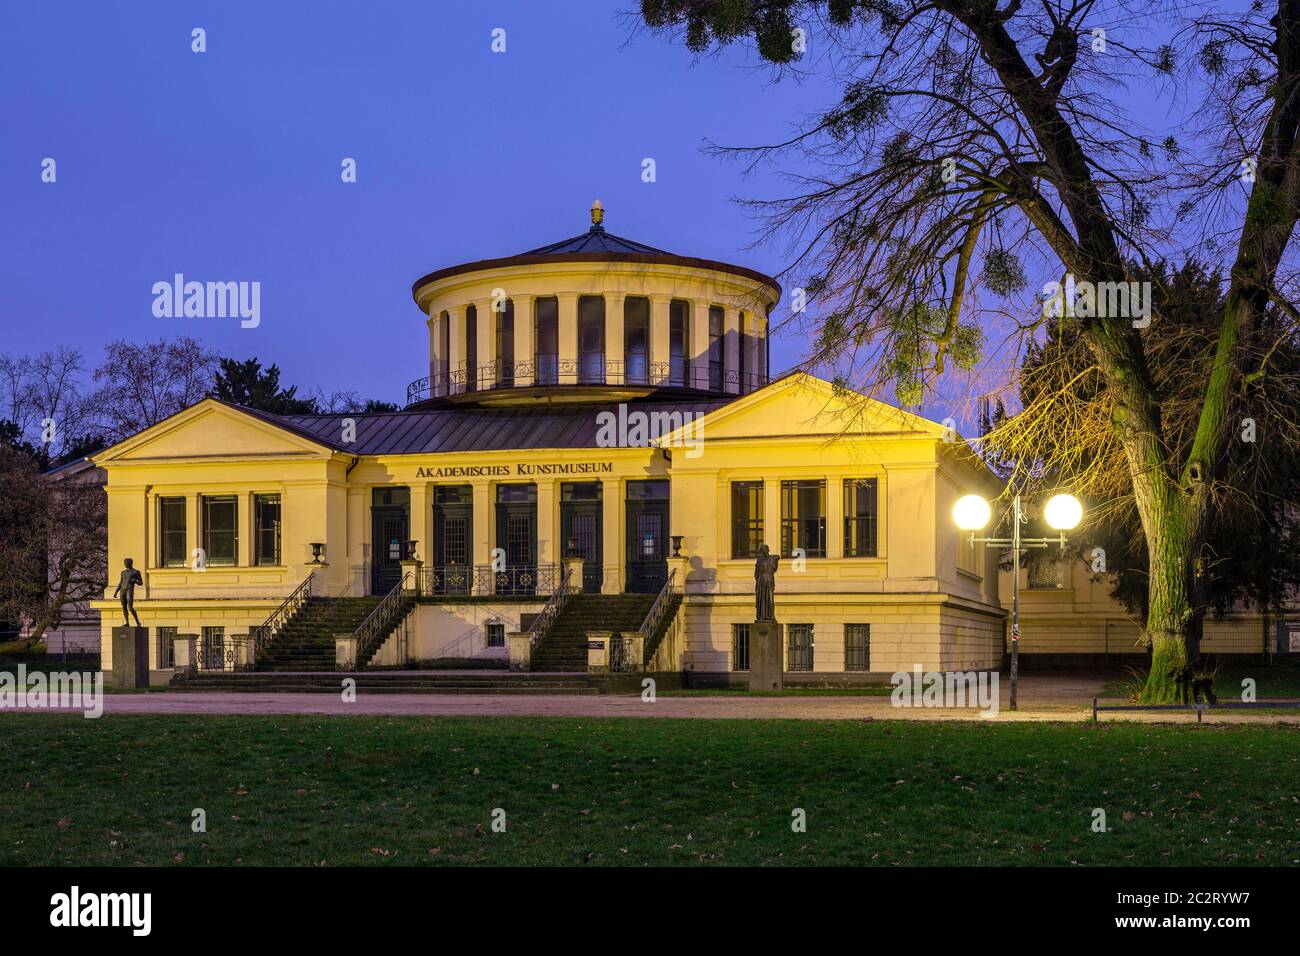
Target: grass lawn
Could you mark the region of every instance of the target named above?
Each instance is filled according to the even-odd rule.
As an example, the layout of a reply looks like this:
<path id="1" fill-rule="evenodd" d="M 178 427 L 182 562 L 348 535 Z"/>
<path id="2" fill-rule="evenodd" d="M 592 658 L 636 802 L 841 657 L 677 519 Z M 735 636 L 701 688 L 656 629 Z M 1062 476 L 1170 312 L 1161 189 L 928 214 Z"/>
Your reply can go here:
<path id="1" fill-rule="evenodd" d="M 1256 699 L 1277 698 L 1300 698 L 1300 667 L 1292 665 L 1235 664 L 1220 667 L 1215 676 L 1215 693 L 1223 701 L 1241 702 L 1242 680 L 1249 677 L 1256 681 Z M 1103 696 L 1118 698 L 1125 696 L 1135 679 L 1125 676 L 1111 679 L 1104 685 Z"/>
<path id="2" fill-rule="evenodd" d="M 93 720 L 61 715 L 0 715 L 0 865 L 43 864 L 796 864 L 1020 864 L 1289 865 L 1300 861 L 1300 726 L 1265 727 L 629 719 L 115 716 Z M 1105 809 L 1110 833 L 1091 833 L 1094 807 Z M 192 809 L 206 810 L 207 833 L 191 833 Z M 793 809 L 807 811 L 807 833 L 791 832 Z M 493 808 L 506 811 L 506 833 L 492 832 Z"/>

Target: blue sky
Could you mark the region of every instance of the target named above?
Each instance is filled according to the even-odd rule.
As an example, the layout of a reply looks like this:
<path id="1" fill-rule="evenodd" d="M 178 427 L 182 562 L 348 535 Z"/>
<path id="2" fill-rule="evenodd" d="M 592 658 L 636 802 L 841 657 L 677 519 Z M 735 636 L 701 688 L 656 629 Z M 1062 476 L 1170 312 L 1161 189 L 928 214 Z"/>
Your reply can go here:
<path id="1" fill-rule="evenodd" d="M 224 355 L 279 363 L 286 382 L 401 402 L 407 382 L 427 373 L 424 320 L 409 296 L 412 280 L 438 267 L 522 250 L 584 231 L 592 198 L 603 199 L 610 231 L 683 254 L 733 261 L 774 274 L 784 267 L 779 248 L 749 249 L 755 226 L 731 199 L 779 192 L 773 177 L 742 178 L 738 168 L 702 153 L 704 140 L 746 145 L 781 136 L 791 122 L 826 105 L 837 94 L 817 81 L 775 83 L 742 47 L 697 62 L 681 45 L 641 33 L 606 0 L 554 2 L 334 2 L 301 3 L 50 2 L 9 6 L 0 36 L 0 209 L 0 308 L 6 333 L 0 352 L 29 353 L 65 344 L 81 348 L 93 366 L 108 340 L 193 334 Z M 155 318 L 151 286 L 179 272 L 191 279 L 262 282 L 261 325 L 243 330 L 234 319 Z M 795 362 L 804 343 L 778 340 L 773 349 L 774 370 Z M 358 183 L 340 182 L 342 157 L 357 159 Z M 39 181 L 44 157 L 57 160 L 57 184 Z M 191 52 L 191 29 L 206 29 L 207 53 Z M 491 53 L 491 30 L 505 28 L 507 53 Z M 642 158 L 656 159 L 657 183 L 641 182 Z"/>

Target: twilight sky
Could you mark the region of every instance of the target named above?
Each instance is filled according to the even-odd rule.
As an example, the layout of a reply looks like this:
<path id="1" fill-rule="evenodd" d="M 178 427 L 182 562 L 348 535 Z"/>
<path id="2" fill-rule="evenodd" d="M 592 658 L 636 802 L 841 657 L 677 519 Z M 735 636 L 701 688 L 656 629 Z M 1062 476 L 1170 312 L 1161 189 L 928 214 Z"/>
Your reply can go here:
<path id="1" fill-rule="evenodd" d="M 775 275 L 784 268 L 781 247 L 750 249 L 755 227 L 732 198 L 784 196 L 786 186 L 770 173 L 744 179 L 738 166 L 703 154 L 704 141 L 747 146 L 783 138 L 794 123 L 840 99 L 823 78 L 780 80 L 741 44 L 697 62 L 680 44 L 634 29 L 635 0 L 484 0 L 475 3 L 325 0 L 303 3 L 48 0 L 9 8 L 0 38 L 0 318 L 6 331 L 0 351 L 21 354 L 72 344 L 98 365 L 105 341 L 193 334 L 223 355 L 280 364 L 286 383 L 403 402 L 407 382 L 427 374 L 425 327 L 410 295 L 411 281 L 439 267 L 521 251 L 585 231 L 592 199 L 604 201 L 608 230 L 678 253 L 735 262 Z M 261 323 L 242 329 L 238 319 L 156 318 L 151 287 L 180 273 L 190 280 L 261 282 Z M 807 346 L 801 338 L 777 337 L 772 349 L 772 371 L 787 369 Z M 1131 114 L 1160 115 L 1153 92 L 1118 90 Z M 342 183 L 340 162 L 354 157 L 359 181 Z M 193 28 L 206 29 L 207 53 L 191 52 Z M 57 161 L 57 183 L 40 181 L 44 158 Z M 492 30 L 506 30 L 506 53 L 491 52 Z M 657 163 L 657 182 L 640 179 L 645 157 Z"/>
<path id="2" fill-rule="evenodd" d="M 402 402 L 406 383 L 427 373 L 425 327 L 409 293 L 412 280 L 443 265 L 521 251 L 586 230 L 591 200 L 603 199 L 608 230 L 679 253 L 738 262 L 771 273 L 783 268 L 778 249 L 748 251 L 754 226 L 730 198 L 774 191 L 773 179 L 743 179 L 735 167 L 702 154 L 703 140 L 742 145 L 785 132 L 787 122 L 821 107 L 832 95 L 816 83 L 772 83 L 741 48 L 694 66 L 685 49 L 633 29 L 608 0 L 457 3 L 341 2 L 298 3 L 50 2 L 10 6 L 0 36 L 0 84 L 4 118 L 0 141 L 0 305 L 6 353 L 29 353 L 64 344 L 82 348 L 93 366 L 105 341 L 191 334 L 224 354 L 279 363 L 287 382 Z M 188 279 L 262 282 L 261 325 L 243 330 L 235 319 L 155 318 L 151 286 L 179 272 Z M 773 370 L 791 363 L 801 343 L 781 341 L 774 349 Z M 340 182 L 342 158 L 357 159 L 358 182 Z M 192 28 L 207 29 L 207 53 L 190 52 Z M 46 156 L 57 160 L 57 183 L 39 180 Z M 491 53 L 491 30 L 506 29 L 506 53 Z M 644 157 L 657 161 L 657 183 L 640 181 Z"/>

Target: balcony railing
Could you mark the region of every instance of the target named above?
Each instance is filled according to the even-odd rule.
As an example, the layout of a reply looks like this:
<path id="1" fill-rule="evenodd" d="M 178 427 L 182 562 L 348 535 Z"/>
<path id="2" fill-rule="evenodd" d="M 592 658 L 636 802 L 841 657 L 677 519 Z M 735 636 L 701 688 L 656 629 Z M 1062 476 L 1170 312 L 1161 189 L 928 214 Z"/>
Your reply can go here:
<path id="1" fill-rule="evenodd" d="M 432 399 L 464 394 L 537 386 L 610 386 L 668 388 L 682 388 L 721 393 L 745 394 L 769 384 L 769 377 L 760 373 L 740 373 L 735 369 L 721 370 L 703 363 L 688 364 L 679 359 L 671 362 L 649 362 L 639 358 L 612 361 L 597 355 L 562 360 L 553 355 L 539 355 L 537 360 L 511 363 L 495 362 L 472 365 L 462 362 L 457 368 L 413 381 L 407 388 L 407 406 Z"/>
<path id="2" fill-rule="evenodd" d="M 546 596 L 553 592 L 560 580 L 560 567 L 554 564 L 537 564 L 533 565 L 511 565 L 496 569 L 489 565 L 461 566 L 443 566 L 424 568 L 422 574 L 421 591 L 423 595 L 436 597 Z"/>

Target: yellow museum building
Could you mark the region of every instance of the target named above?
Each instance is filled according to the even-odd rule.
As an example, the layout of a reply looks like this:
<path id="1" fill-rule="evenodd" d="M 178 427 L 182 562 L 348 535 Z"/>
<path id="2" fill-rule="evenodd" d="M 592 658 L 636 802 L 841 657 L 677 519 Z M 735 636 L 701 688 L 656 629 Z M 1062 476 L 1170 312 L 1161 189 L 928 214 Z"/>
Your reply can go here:
<path id="1" fill-rule="evenodd" d="M 767 323 L 781 292 L 775 280 L 741 266 L 676 255 L 607 233 L 597 204 L 587 233 L 525 253 L 441 269 L 414 282 L 413 295 L 428 328 L 428 375 L 409 386 L 407 408 L 395 414 L 274 415 L 207 399 L 93 456 L 107 475 L 110 581 L 128 556 L 143 575 L 135 607 L 151 634 L 151 670 L 319 670 L 502 663 L 536 671 L 634 670 L 722 675 L 747 669 L 747 628 L 754 619 L 754 559 L 763 544 L 782 557 L 776 584 L 776 617 L 783 627 L 787 672 L 822 674 L 997 668 L 1004 657 L 1007 586 L 999 583 L 996 552 L 967 543 L 949 516 L 962 493 L 999 494 L 998 479 L 940 425 L 801 373 L 769 378 Z M 112 630 L 122 613 L 110 590 L 100 603 L 103 668 L 112 670 Z M 1059 584 L 1046 608 L 1071 622 Z M 1095 634 L 1060 650 L 1100 651 Z"/>

